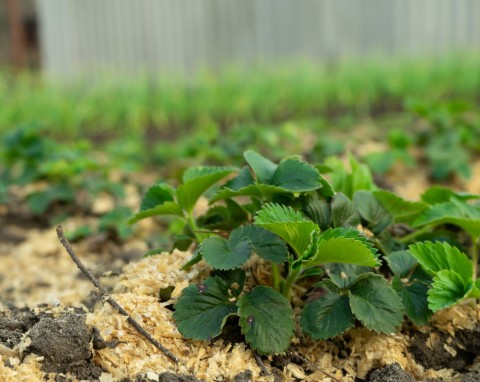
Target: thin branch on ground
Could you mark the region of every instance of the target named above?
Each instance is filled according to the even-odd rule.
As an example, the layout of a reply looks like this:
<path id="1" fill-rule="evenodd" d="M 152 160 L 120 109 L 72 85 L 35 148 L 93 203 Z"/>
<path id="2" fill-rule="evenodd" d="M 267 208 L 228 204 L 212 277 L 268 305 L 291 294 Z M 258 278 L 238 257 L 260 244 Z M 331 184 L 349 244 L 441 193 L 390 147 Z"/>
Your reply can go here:
<path id="1" fill-rule="evenodd" d="M 339 380 L 330 374 L 324 371 L 313 363 L 304 357 L 298 354 L 298 353 L 288 352 L 290 353 L 294 356 L 299 358 L 300 360 L 306 364 L 311 368 L 322 373 L 328 377 L 333 379 L 334 381 L 339 382 Z"/>
<path id="2" fill-rule="evenodd" d="M 64 235 L 63 228 L 60 224 L 56 229 L 57 235 L 60 241 L 73 261 L 81 271 L 92 283 L 99 291 L 103 299 L 121 314 L 127 317 L 127 322 L 129 323 L 142 335 L 168 358 L 176 364 L 180 363 L 179 359 L 169 350 L 162 345 L 135 320 L 113 299 L 109 293 L 101 284 L 95 276 L 89 271 L 75 254 L 71 245 Z"/>

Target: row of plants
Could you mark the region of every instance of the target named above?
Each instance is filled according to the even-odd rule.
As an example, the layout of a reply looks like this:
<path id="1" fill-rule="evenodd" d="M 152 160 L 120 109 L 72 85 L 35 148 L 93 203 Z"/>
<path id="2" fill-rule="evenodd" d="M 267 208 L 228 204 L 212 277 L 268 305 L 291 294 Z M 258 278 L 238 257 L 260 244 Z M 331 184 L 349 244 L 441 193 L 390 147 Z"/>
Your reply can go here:
<path id="1" fill-rule="evenodd" d="M 0 204 L 17 206 L 25 204 L 32 215 L 46 217 L 48 225 L 57 223 L 74 214 L 92 214 L 92 206 L 96 198 L 103 193 L 110 195 L 114 201 L 112 209 L 99 219 L 98 232 L 110 233 L 120 239 L 127 239 L 133 230 L 126 224 L 126 220 L 131 213 L 130 209 L 123 205 L 122 201 L 125 197 L 124 179 L 113 180 L 111 176 L 117 162 L 112 158 L 102 160 L 99 156 L 92 154 L 91 144 L 87 141 L 77 141 L 75 145 L 63 145 L 56 141 L 45 136 L 45 131 L 38 124 L 27 124 L 16 129 L 5 135 L 2 142 L 3 149 L 0 153 Z M 71 239 L 95 233 L 95 231 L 85 226 L 70 235 Z"/>
<path id="2" fill-rule="evenodd" d="M 426 325 L 433 313 L 468 299 L 480 298 L 480 284 L 477 275 L 480 228 L 480 196 L 456 192 L 441 186 L 432 186 L 423 193 L 418 201 L 408 201 L 389 191 L 377 187 L 368 168 L 351 157 L 347 167 L 335 157 L 319 165 L 312 165 L 295 156 L 289 156 L 276 163 L 251 150 L 243 154 L 247 165 L 241 168 L 220 166 L 191 167 L 185 171 L 181 183 L 176 187 L 163 182 L 153 185 L 146 191 L 139 212 L 129 220 L 132 224 L 144 218 L 170 216 L 183 223 L 183 232 L 177 236 L 175 247 L 183 249 L 193 246 L 193 256 L 182 268 L 187 270 L 203 260 L 211 270 L 209 277 L 185 288 L 175 304 L 173 316 L 182 335 L 187 338 L 210 340 L 220 334 L 229 317 L 236 317 L 246 342 L 261 354 L 280 353 L 288 348 L 296 330 L 300 331 L 314 339 L 328 339 L 341 334 L 357 324 L 377 332 L 393 333 L 401 326 L 405 316 L 417 325 Z M 201 196 L 209 199 L 208 209 L 199 216 L 194 216 L 194 208 Z M 269 279 L 260 281 L 255 276 L 255 267 L 268 267 Z M 171 287 L 158 292 L 165 301 L 169 299 Z"/>
<path id="3" fill-rule="evenodd" d="M 81 81 L 71 84 L 62 84 L 43 79 L 35 74 L 12 75 L 4 71 L 0 76 L 0 133 L 21 123 L 37 121 L 44 125 L 49 134 L 73 138 L 88 135 L 98 136 L 99 128 L 106 135 L 123 135 L 131 131 L 142 132 L 152 128 L 168 133 L 171 126 L 182 132 L 189 131 L 194 127 L 215 124 L 222 130 L 238 123 L 274 124 L 280 121 L 316 118 L 328 118 L 342 116 L 347 122 L 380 113 L 403 110 L 405 104 L 411 97 L 432 103 L 442 100 L 460 99 L 472 102 L 478 101 L 480 78 L 478 71 L 480 55 L 463 53 L 446 57 L 426 59 L 373 59 L 361 62 L 341 62 L 334 65 L 292 64 L 274 70 L 270 67 L 259 67 L 249 71 L 232 69 L 216 76 L 206 73 L 187 80 L 145 77 L 118 80 L 103 74 L 100 81 Z"/>

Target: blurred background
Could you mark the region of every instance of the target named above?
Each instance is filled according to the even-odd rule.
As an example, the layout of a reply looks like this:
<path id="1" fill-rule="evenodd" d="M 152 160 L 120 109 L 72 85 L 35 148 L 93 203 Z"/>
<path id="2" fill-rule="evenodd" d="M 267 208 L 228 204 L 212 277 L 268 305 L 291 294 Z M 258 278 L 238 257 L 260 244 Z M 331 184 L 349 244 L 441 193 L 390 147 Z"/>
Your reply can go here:
<path id="1" fill-rule="evenodd" d="M 475 184 L 465 182 L 475 177 L 480 149 L 480 124 L 478 108 L 480 100 L 480 2 L 476 0 L 241 0 L 7 0 L 0 3 L 0 164 L 0 202 L 26 201 L 31 213 L 41 216 L 60 203 L 80 202 L 89 207 L 102 192 L 114 195 L 112 205 L 122 204 L 124 178 L 137 181 L 138 174 L 150 173 L 150 180 L 168 179 L 175 182 L 186 167 L 198 164 L 243 164 L 242 152 L 252 148 L 275 160 L 297 153 L 316 164 L 333 155 L 350 153 L 369 165 L 378 180 L 388 186 L 390 180 L 412 175 L 413 169 L 426 179 L 477 192 Z"/>

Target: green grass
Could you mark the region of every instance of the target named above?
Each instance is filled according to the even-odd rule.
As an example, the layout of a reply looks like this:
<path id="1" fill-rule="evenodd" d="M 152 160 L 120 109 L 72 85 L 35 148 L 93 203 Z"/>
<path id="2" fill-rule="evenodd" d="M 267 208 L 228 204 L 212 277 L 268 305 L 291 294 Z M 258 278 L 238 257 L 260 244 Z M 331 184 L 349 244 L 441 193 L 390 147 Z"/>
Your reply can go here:
<path id="1" fill-rule="evenodd" d="M 68 85 L 48 83 L 36 74 L 26 73 L 14 77 L 4 70 L 0 75 L 0 134 L 17 125 L 34 121 L 42 124 L 50 135 L 61 138 L 75 138 L 103 134 L 107 136 L 116 136 L 154 130 L 163 136 L 207 128 L 224 130 L 240 123 L 272 125 L 289 120 L 331 120 L 339 117 L 352 120 L 403 110 L 405 103 L 413 99 L 428 102 L 450 99 L 461 99 L 476 104 L 480 99 L 480 55 L 463 53 L 435 59 L 372 59 L 359 62 L 348 62 L 327 66 L 300 63 L 274 68 L 261 66 L 251 70 L 231 69 L 218 76 L 204 73 L 189 81 L 148 79 L 144 77 L 115 79 L 107 78 L 100 83 L 78 82 Z"/>

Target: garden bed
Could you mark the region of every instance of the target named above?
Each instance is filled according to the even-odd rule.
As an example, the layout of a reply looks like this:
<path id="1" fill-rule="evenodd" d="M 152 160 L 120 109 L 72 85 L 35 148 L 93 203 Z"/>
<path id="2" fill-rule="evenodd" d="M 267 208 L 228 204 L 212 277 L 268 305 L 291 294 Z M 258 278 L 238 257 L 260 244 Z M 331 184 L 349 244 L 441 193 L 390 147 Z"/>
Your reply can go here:
<path id="1" fill-rule="evenodd" d="M 284 354 L 258 357 L 244 342 L 238 326 L 229 318 L 221 336 L 211 341 L 198 341 L 183 339 L 172 318 L 172 302 L 190 282 L 197 282 L 208 273 L 203 264 L 185 272 L 179 269 L 191 256 L 190 252 L 175 251 L 142 258 L 147 249 L 144 238 L 159 231 L 158 226 L 151 221 L 142 221 L 136 229 L 136 235 L 122 243 L 100 236 L 74 244 L 77 254 L 111 292 L 116 300 L 157 339 L 181 360 L 181 364 L 174 364 L 128 324 L 125 318 L 105 304 L 67 256 L 57 239 L 54 228 L 45 228 L 42 223 L 10 219 L 4 210 L 0 215 L 2 230 L 0 241 L 0 295 L 0 380 L 13 381 L 43 379 L 59 381 L 79 379 L 109 381 L 194 381 L 198 380 L 267 381 L 293 380 L 320 381 L 381 381 L 442 380 L 474 381 L 480 379 L 480 308 L 470 300 L 435 313 L 429 326 L 418 327 L 407 321 L 397 334 L 377 334 L 357 325 L 345 333 L 330 340 L 313 341 L 296 329 L 290 349 Z M 420 177 L 404 176 L 406 170 L 399 169 L 384 180 L 404 197 L 417 197 L 428 184 Z M 268 274 L 261 261 L 253 259 L 250 268 L 257 281 L 268 280 Z M 91 222 L 91 218 L 70 219 L 66 227 L 71 229 Z M 171 299 L 160 301 L 159 290 L 175 285 Z M 478 175 L 472 181 L 458 186 L 471 191 L 478 190 Z M 474 172 L 480 167 L 473 165 Z"/>

